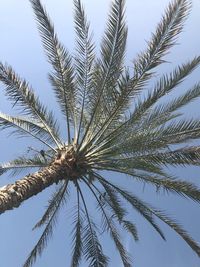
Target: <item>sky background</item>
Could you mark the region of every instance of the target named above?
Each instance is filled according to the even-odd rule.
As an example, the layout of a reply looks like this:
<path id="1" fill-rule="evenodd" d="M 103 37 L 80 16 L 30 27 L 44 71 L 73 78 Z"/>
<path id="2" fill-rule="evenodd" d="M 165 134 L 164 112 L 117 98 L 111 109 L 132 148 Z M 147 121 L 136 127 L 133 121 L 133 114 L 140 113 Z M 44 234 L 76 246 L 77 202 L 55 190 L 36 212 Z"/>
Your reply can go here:
<path id="1" fill-rule="evenodd" d="M 32 10 L 28 0 L 1 0 L 0 5 L 0 61 L 9 63 L 20 75 L 28 80 L 48 105 L 53 108 L 58 116 L 57 107 L 54 102 L 47 79 L 47 74 L 49 67 L 43 52 Z M 130 217 L 137 225 L 140 238 L 138 243 L 132 242 L 130 238 L 124 233 L 123 238 L 127 248 L 133 257 L 135 267 L 198 267 L 200 263 L 199 259 L 177 234 L 161 223 L 162 227 L 167 237 L 167 242 L 163 241 L 145 221 L 135 213 L 130 213 Z M 33 246 L 39 237 L 40 231 L 32 232 L 32 228 L 44 211 L 45 205 L 54 187 L 51 187 L 44 192 L 26 202 L 16 210 L 7 212 L 0 217 L 0 267 L 20 267 Z M 126 0 L 126 14 L 129 31 L 126 59 L 127 65 L 131 67 L 133 58 L 145 48 L 145 44 L 158 23 L 169 0 L 139 0 Z M 200 209 L 199 205 L 191 201 L 178 198 L 172 195 L 168 196 L 155 195 L 155 190 L 136 184 L 131 184 L 131 190 L 154 205 L 168 211 L 168 214 L 178 219 L 196 240 L 200 242 Z M 73 206 L 73 201 L 69 202 L 68 208 L 63 210 L 54 237 L 40 259 L 36 262 L 35 267 L 70 267 L 70 239 L 71 223 L 70 218 Z M 200 37 L 199 33 L 200 17 L 200 0 L 194 0 L 192 10 L 183 32 L 178 40 L 179 45 L 175 47 L 167 57 L 168 63 L 160 68 L 160 72 L 165 72 L 177 65 L 200 53 Z M 73 52 L 74 42 L 73 19 L 73 0 L 42 0 L 54 23 L 57 32 L 61 40 L 71 52 Z M 97 51 L 105 25 L 107 15 L 111 1 L 107 0 L 83 0 L 97 47 Z M 2 132 L 0 140 L 0 162 L 5 162 L 12 159 L 26 151 L 26 146 L 37 146 L 30 138 L 25 140 L 8 138 L 8 132 Z M 181 177 L 200 185 L 198 168 L 170 169 L 170 173 L 176 173 Z M 122 265 L 112 242 L 109 242 L 109 238 L 105 237 L 102 242 L 105 250 L 112 258 L 109 267 L 121 267 Z M 193 74 L 178 90 L 179 92 L 188 89 L 199 79 L 200 69 L 197 69 Z M 199 117 L 199 99 L 185 110 L 185 116 L 190 117 Z M 0 111 L 14 113 L 3 94 L 3 86 L 0 86 Z M 15 181 L 13 177 L 7 175 L 0 178 L 0 185 Z M 112 175 L 113 179 L 121 180 L 121 185 L 130 181 L 117 175 Z M 80 266 L 87 267 L 87 263 Z M 92 209 L 89 197 L 88 202 Z M 73 190 L 71 196 L 73 200 Z"/>

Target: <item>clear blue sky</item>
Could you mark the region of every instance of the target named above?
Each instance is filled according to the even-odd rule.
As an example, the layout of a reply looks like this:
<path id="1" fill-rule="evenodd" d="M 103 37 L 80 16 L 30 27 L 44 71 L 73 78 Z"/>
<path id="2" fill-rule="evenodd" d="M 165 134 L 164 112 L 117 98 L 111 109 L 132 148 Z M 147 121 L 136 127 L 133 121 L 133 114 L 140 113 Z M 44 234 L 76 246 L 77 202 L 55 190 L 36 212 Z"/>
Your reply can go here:
<path id="1" fill-rule="evenodd" d="M 49 66 L 44 55 L 29 1 L 25 0 L 5 0 L 0 2 L 0 61 L 7 62 L 12 65 L 17 72 L 28 80 L 41 96 L 42 100 L 48 102 L 49 106 L 55 108 L 47 77 Z M 49 189 L 28 201 L 26 201 L 19 209 L 0 215 L 0 267 L 20 267 L 39 236 L 39 232 L 32 232 L 31 228 L 41 215 L 53 188 Z M 124 240 L 129 251 L 133 255 L 135 267 L 200 267 L 200 260 L 180 238 L 169 228 L 162 224 L 167 237 L 167 242 L 163 242 L 160 238 L 144 220 L 136 214 L 131 212 L 130 216 L 138 226 L 140 237 L 139 243 L 131 242 L 128 236 L 124 234 Z M 127 52 L 127 65 L 131 66 L 131 62 L 138 52 L 145 48 L 145 42 L 149 39 L 169 0 L 127 0 L 126 9 L 129 32 Z M 179 220 L 195 239 L 200 242 L 200 206 L 191 201 L 182 199 L 173 196 L 155 196 L 155 191 L 146 187 L 143 192 L 142 186 L 132 184 L 132 190 L 155 206 L 160 207 Z M 71 223 L 69 219 L 71 215 L 72 204 L 70 201 L 67 209 L 63 210 L 54 237 L 40 259 L 36 262 L 35 267 L 70 267 L 70 235 Z M 200 1 L 194 0 L 192 10 L 183 32 L 178 41 L 179 45 L 175 47 L 167 58 L 170 63 L 162 67 L 161 71 L 166 71 L 178 64 L 200 53 L 200 37 L 199 32 L 200 18 L 199 14 L 200 8 Z M 54 23 L 61 40 L 65 43 L 69 50 L 73 51 L 74 40 L 73 21 L 73 0 L 42 0 L 46 7 Z M 83 0 L 94 35 L 98 47 L 105 24 L 106 15 L 109 9 L 110 0 Z M 5 162 L 25 152 L 25 145 L 31 145 L 31 139 L 25 140 L 10 138 L 3 132 L 0 139 L 0 162 Z M 200 187 L 199 168 L 177 169 L 168 170 L 177 174 L 182 178 L 195 181 Z M 112 260 L 109 267 L 121 267 L 122 265 L 113 244 L 107 238 L 102 241 Z M 6 99 L 3 95 L 3 87 L 0 86 L 0 111 L 12 113 L 11 106 L 7 105 Z M 199 99 L 186 110 L 186 116 L 194 116 L 199 117 Z M 179 90 L 185 90 L 195 81 L 199 79 L 200 70 L 199 68 Z M 0 180 L 0 185 L 13 181 L 13 177 L 4 176 Z M 122 180 L 119 176 L 111 175 L 117 179 L 121 179 L 123 183 L 130 183 L 127 179 Z M 82 267 L 88 267 L 84 263 Z"/>

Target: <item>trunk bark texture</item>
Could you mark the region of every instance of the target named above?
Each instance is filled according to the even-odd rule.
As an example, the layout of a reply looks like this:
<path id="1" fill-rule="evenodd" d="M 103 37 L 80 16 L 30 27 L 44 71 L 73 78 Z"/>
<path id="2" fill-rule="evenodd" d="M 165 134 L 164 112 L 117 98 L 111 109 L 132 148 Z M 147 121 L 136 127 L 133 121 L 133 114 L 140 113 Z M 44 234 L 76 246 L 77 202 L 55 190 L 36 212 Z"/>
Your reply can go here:
<path id="1" fill-rule="evenodd" d="M 0 188 L 0 214 L 4 213 L 6 210 L 10 210 L 14 208 L 19 207 L 22 202 L 27 199 L 37 194 L 54 183 L 58 183 L 59 180 L 62 180 L 67 178 L 66 171 L 64 174 L 60 167 L 55 164 L 53 164 L 49 166 L 44 168 L 40 171 L 28 175 L 12 184 L 9 184 L 5 186 Z"/>

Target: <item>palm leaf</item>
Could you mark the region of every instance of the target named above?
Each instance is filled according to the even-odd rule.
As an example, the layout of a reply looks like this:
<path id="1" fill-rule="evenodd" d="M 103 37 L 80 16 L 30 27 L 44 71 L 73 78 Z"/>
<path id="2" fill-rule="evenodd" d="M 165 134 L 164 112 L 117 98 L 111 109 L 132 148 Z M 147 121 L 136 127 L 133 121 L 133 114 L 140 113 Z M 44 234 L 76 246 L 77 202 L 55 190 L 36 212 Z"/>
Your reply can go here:
<path id="1" fill-rule="evenodd" d="M 109 124 L 117 115 L 117 117 L 126 110 L 129 105 L 130 98 L 144 88 L 144 84 L 151 78 L 152 74 L 151 70 L 163 62 L 162 58 L 167 52 L 175 43 L 177 36 L 182 30 L 184 21 L 187 15 L 189 8 L 189 2 L 186 0 L 178 0 L 169 5 L 161 21 L 158 25 L 156 32 L 153 34 L 152 39 L 149 43 L 147 50 L 143 54 L 138 55 L 138 59 L 134 61 L 134 74 L 133 78 L 129 78 L 126 73 L 122 80 L 120 87 L 120 94 L 117 99 L 116 107 L 109 117 Z"/>
<path id="2" fill-rule="evenodd" d="M 127 220 L 124 220 L 122 221 L 124 229 L 127 231 L 132 235 L 136 242 L 137 241 L 139 240 L 137 229 L 135 225 L 131 222 Z"/>
<path id="3" fill-rule="evenodd" d="M 0 112 L 0 126 L 1 130 L 12 128 L 16 129 L 10 133 L 15 134 L 21 137 L 26 136 L 30 136 L 36 139 L 47 146 L 53 150 L 55 149 L 49 144 L 53 142 L 55 142 L 54 141 L 48 131 L 44 128 L 43 124 L 39 123 L 36 121 L 30 118 L 21 117 L 17 116 L 18 117 L 11 116 Z"/>
<path id="4" fill-rule="evenodd" d="M 189 147 L 181 148 L 176 150 L 172 150 L 168 152 L 149 154 L 141 158 L 143 158 L 149 162 L 154 162 L 157 164 L 162 165 L 166 165 L 170 164 L 171 166 L 175 165 L 174 166 L 184 165 L 182 166 L 191 165 L 200 165 L 200 148 L 195 146 L 193 147 Z"/>
<path id="5" fill-rule="evenodd" d="M 80 201 L 79 192 L 77 188 L 77 210 L 74 221 L 74 226 L 73 233 L 74 231 L 73 238 L 73 253 L 71 263 L 71 267 L 78 267 L 80 262 L 83 251 L 82 233 L 83 227 L 83 219 L 81 215 L 80 205 Z"/>
<path id="6" fill-rule="evenodd" d="M 193 101 L 197 98 L 200 97 L 200 85 L 199 83 L 195 85 L 185 93 L 176 98 L 175 98 L 169 102 L 156 106 L 148 115 L 142 123 L 143 126 L 146 127 L 145 125 L 150 125 L 152 129 L 153 128 L 158 127 L 158 126 L 167 122 L 181 115 L 181 113 L 175 113 L 175 115 L 172 115 L 172 113 L 183 107 Z"/>
<path id="7" fill-rule="evenodd" d="M 112 4 L 109 18 L 108 23 L 101 46 L 101 58 L 97 61 L 94 73 L 94 89 L 89 97 L 91 105 L 90 110 L 91 117 L 85 132 L 84 139 L 87 134 L 91 132 L 91 125 L 93 122 L 96 126 L 96 122 L 100 123 L 102 115 L 105 117 L 109 110 L 115 102 L 117 92 L 116 88 L 116 82 L 121 72 L 126 42 L 127 31 L 124 19 L 124 0 L 115 0 Z"/>
<path id="8" fill-rule="evenodd" d="M 175 122 L 177 121 L 169 123 L 166 127 L 165 125 L 160 127 L 161 128 L 157 128 L 157 130 L 160 136 L 159 138 L 162 138 L 163 141 L 169 144 L 177 144 L 181 143 L 186 142 L 192 139 L 194 140 L 200 138 L 200 122 L 197 120 L 191 119 L 189 120 L 181 120 L 177 122 Z"/>
<path id="9" fill-rule="evenodd" d="M 152 38 L 148 44 L 147 50 L 139 55 L 137 60 L 135 60 L 134 65 L 135 77 L 136 81 L 140 81 L 140 84 L 144 82 L 147 77 L 148 79 L 150 74 L 147 72 L 154 68 L 160 64 L 164 62 L 162 57 L 167 54 L 170 48 L 175 44 L 178 34 L 182 31 L 184 22 L 188 14 L 190 3 L 186 0 L 177 0 L 170 3 L 165 12 L 160 23 L 158 25 L 156 30 L 154 34 L 152 34 Z M 137 88 L 136 86 L 134 92 Z"/>
<path id="10" fill-rule="evenodd" d="M 68 194 L 67 187 L 68 184 L 65 182 L 59 186 L 59 187 L 52 195 L 48 202 L 48 205 L 46 210 L 41 219 L 37 222 L 33 228 L 33 230 L 42 226 L 47 223 L 51 218 L 51 217 L 56 211 L 63 202 L 66 201 L 66 195 Z"/>
<path id="11" fill-rule="evenodd" d="M 77 54 L 75 58 L 75 64 L 76 68 L 79 94 L 81 99 L 80 100 L 81 107 L 80 110 L 80 119 L 78 131 L 77 142 L 78 142 L 83 122 L 88 104 L 89 104 L 88 97 L 92 88 L 92 69 L 94 58 L 94 45 L 92 41 L 92 38 L 89 32 L 89 24 L 86 17 L 85 12 L 80 0 L 74 0 L 75 10 L 75 18 L 76 40 L 77 46 L 76 50 Z"/>
<path id="12" fill-rule="evenodd" d="M 167 224 L 181 236 L 192 249 L 192 250 L 196 252 L 199 257 L 200 255 L 200 249 L 199 245 L 195 242 L 181 226 L 167 216 L 163 213 L 154 209 L 147 204 L 137 198 L 130 193 L 120 189 L 117 187 L 115 187 L 118 191 L 130 204 L 137 203 L 137 205 L 142 207 L 144 208 L 153 215 L 154 215 Z"/>
<path id="13" fill-rule="evenodd" d="M 120 201 L 117 195 L 116 195 L 114 190 L 107 184 L 102 184 L 104 188 L 106 193 L 107 193 L 106 197 L 106 201 L 109 205 L 111 208 L 113 213 L 118 219 L 120 222 L 125 217 L 126 213 L 125 209 L 122 207 L 122 203 L 120 203 Z"/>
<path id="14" fill-rule="evenodd" d="M 163 212 L 155 210 L 156 209 L 151 209 L 152 211 L 157 217 L 171 228 L 183 238 L 187 244 L 191 247 L 193 251 L 195 251 L 198 256 L 200 257 L 200 248 L 199 244 L 192 239 L 189 235 L 186 230 L 184 230 L 180 224 L 173 220 L 168 216 L 163 213 Z"/>
<path id="15" fill-rule="evenodd" d="M 11 171 L 11 175 L 13 175 L 13 176 L 25 170 L 30 170 L 33 168 L 41 168 L 45 166 L 47 166 L 47 162 L 43 161 L 45 160 L 38 155 L 31 158 L 28 158 L 24 156 L 16 158 L 15 160 L 10 161 L 6 163 L 0 164 L 0 176 L 8 171 Z"/>
<path id="16" fill-rule="evenodd" d="M 146 206 L 141 204 L 143 203 L 139 203 L 136 198 L 129 198 L 128 193 L 125 191 L 116 186 L 112 183 L 110 183 L 104 179 L 104 178 L 99 175 L 96 174 L 96 176 L 99 181 L 102 185 L 104 184 L 108 184 L 113 187 L 116 191 L 116 192 L 121 194 L 134 208 L 135 209 L 150 223 L 163 239 L 165 240 L 165 236 L 164 235 L 158 226 L 155 222 L 153 216 L 152 218 L 152 213 L 148 211 L 145 207 Z"/>
<path id="17" fill-rule="evenodd" d="M 197 187 L 197 186 L 192 183 L 191 183 L 184 181 L 183 181 L 172 176 L 173 177 L 168 176 L 168 178 L 164 178 L 145 174 L 134 174 L 134 178 L 135 177 L 147 183 L 150 183 L 156 186 L 157 189 L 163 189 L 168 192 L 171 192 L 179 194 L 178 195 L 187 197 L 195 201 L 199 202 L 200 200 L 200 191 Z"/>
<path id="18" fill-rule="evenodd" d="M 76 185 L 80 194 L 84 207 L 86 217 L 87 221 L 87 225 L 84 227 L 83 232 L 83 241 L 84 245 L 83 252 L 85 256 L 87 261 L 89 261 L 89 266 L 100 267 L 108 266 L 107 265 L 107 258 L 103 253 L 102 248 L 98 240 L 95 229 L 95 225 L 91 219 L 88 212 L 86 203 L 85 202 L 84 197 L 78 183 L 76 183 Z"/>
<path id="19" fill-rule="evenodd" d="M 117 251 L 118 250 L 121 257 L 123 263 L 125 267 L 131 267 L 131 260 L 124 247 L 121 241 L 120 241 L 121 239 L 116 229 L 112 219 L 113 216 L 109 218 L 108 215 L 105 210 L 102 203 L 102 198 L 100 201 L 100 198 L 98 199 L 94 191 L 87 181 L 84 179 L 83 179 L 93 194 L 102 212 L 104 219 L 105 223 L 104 221 L 105 226 L 110 232 L 112 238 L 116 246 Z M 112 207 L 113 205 L 104 197 L 103 197 L 105 201 L 104 204 L 106 203 L 110 206 Z M 99 191 L 96 186 L 95 186 L 92 184 L 93 187 L 99 192 Z M 121 216 L 118 216 L 120 221 L 122 221 Z"/>
<path id="20" fill-rule="evenodd" d="M 28 83 L 20 78 L 14 71 L 10 66 L 4 65 L 0 62 L 0 81 L 4 83 L 6 87 L 6 94 L 11 101 L 12 101 L 14 105 L 21 106 L 26 115 L 29 115 L 39 121 L 39 123 L 43 125 L 45 129 L 49 134 L 52 138 L 58 147 L 60 146 L 59 135 L 57 124 L 52 113 L 48 112 L 46 107 L 40 103 L 39 99 L 35 95 L 32 88 L 30 88 Z"/>
<path id="21" fill-rule="evenodd" d="M 57 219 L 58 213 L 59 209 L 60 211 L 61 205 L 59 204 L 64 204 L 64 203 L 66 200 L 66 196 L 65 196 L 68 183 L 68 181 L 67 180 L 61 189 L 62 191 L 62 198 L 60 199 L 60 203 L 56 205 L 56 208 L 54 208 L 53 212 L 50 216 L 50 217 L 42 234 L 40 238 L 35 246 L 29 255 L 26 261 L 23 266 L 24 267 L 28 267 L 32 266 L 34 262 L 35 262 L 38 255 L 40 256 L 42 254 L 43 250 L 46 246 L 49 240 L 53 233 L 53 228 L 55 225 Z"/>
<path id="22" fill-rule="evenodd" d="M 138 235 L 136 226 L 131 222 L 126 219 L 125 221 L 123 218 L 126 213 L 127 212 L 123 209 L 116 193 L 112 188 L 111 186 L 103 184 L 104 189 L 105 188 L 110 188 L 103 193 L 102 194 L 99 190 L 94 184 L 91 184 L 96 190 L 99 194 L 99 199 L 101 199 L 101 202 L 104 202 L 104 204 L 108 204 L 111 207 L 113 215 L 112 218 L 118 217 L 117 218 L 119 222 L 127 232 L 131 234 L 135 240 L 136 241 L 138 241 Z M 112 192 L 110 198 L 115 199 L 114 203 L 113 203 L 110 201 L 109 200 L 106 193 L 110 194 L 107 192 Z M 88 183 L 88 187 L 89 186 L 91 190 L 91 188 Z M 119 211 L 122 210 L 121 212 Z M 103 206 L 102 204 L 101 206 Z"/>
<path id="23" fill-rule="evenodd" d="M 40 0 L 30 0 L 37 20 L 38 24 L 39 31 L 42 39 L 43 45 L 49 61 L 53 68 L 53 72 L 49 76 L 51 82 L 53 86 L 57 99 L 62 111 L 65 116 L 67 121 L 68 141 L 70 141 L 70 120 L 71 118 L 75 124 L 75 97 L 76 93 L 73 81 L 74 77 L 74 71 L 71 63 L 72 59 L 62 44 L 60 43 L 54 30 L 54 27 L 51 21 L 42 5 L 41 6 Z"/>
<path id="24" fill-rule="evenodd" d="M 154 90 L 151 90 L 149 94 L 145 100 L 139 102 L 136 106 L 134 111 L 129 120 L 125 125 L 126 127 L 131 124 L 136 122 L 141 118 L 143 119 L 145 113 L 149 111 L 149 108 L 156 103 L 159 99 L 167 94 L 180 84 L 199 64 L 200 62 L 200 57 L 195 57 L 194 59 L 176 68 L 173 72 L 168 75 L 163 75 L 159 80 L 153 89 Z"/>

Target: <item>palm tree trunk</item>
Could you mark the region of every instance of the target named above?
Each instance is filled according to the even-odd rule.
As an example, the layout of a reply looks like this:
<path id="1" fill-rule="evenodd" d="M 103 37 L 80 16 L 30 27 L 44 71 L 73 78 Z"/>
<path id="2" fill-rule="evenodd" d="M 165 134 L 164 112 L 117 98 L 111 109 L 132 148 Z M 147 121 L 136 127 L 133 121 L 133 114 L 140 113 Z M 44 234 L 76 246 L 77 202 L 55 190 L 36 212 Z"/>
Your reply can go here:
<path id="1" fill-rule="evenodd" d="M 30 174 L 12 184 L 9 184 L 5 186 L 0 188 L 0 214 L 4 213 L 6 210 L 10 210 L 14 208 L 19 207 L 22 202 L 27 199 L 37 194 L 54 183 L 58 183 L 59 180 L 67 179 L 66 174 L 67 173 L 64 174 L 59 167 L 54 165 L 50 165 L 50 166 L 44 168 L 40 171 L 33 173 L 35 174 Z"/>

